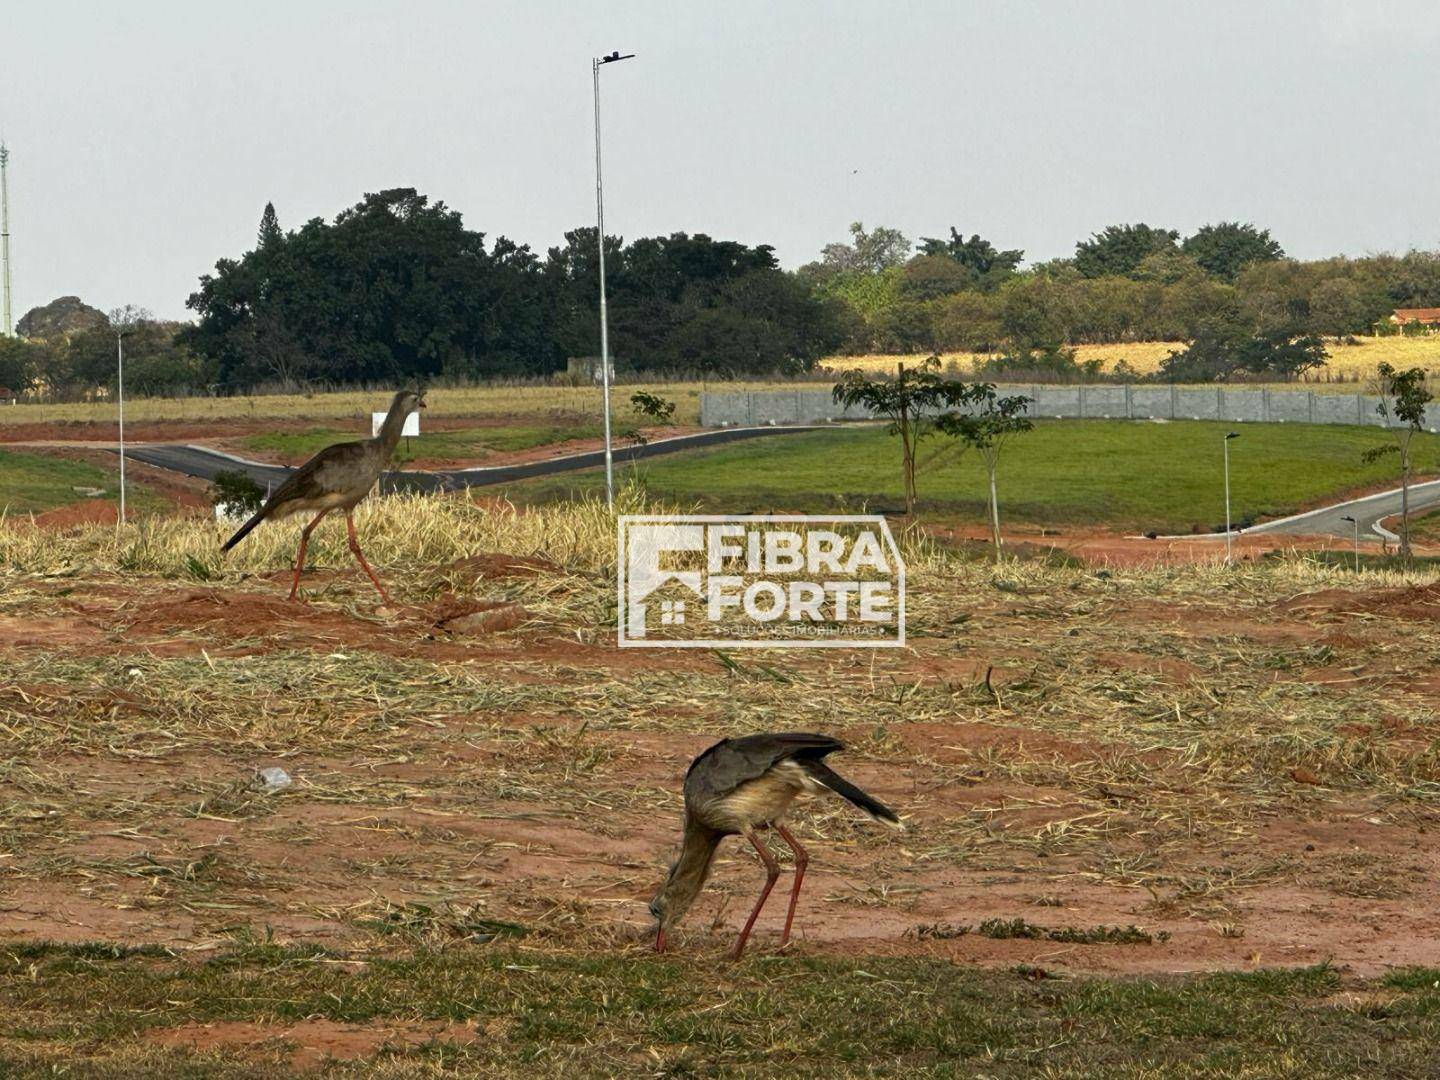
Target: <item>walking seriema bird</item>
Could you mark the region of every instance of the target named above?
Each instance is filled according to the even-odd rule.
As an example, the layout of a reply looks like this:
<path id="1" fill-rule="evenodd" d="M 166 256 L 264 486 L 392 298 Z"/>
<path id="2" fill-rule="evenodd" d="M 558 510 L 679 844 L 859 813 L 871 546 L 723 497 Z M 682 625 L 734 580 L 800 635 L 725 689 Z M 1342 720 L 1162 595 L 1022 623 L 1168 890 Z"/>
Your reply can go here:
<path id="1" fill-rule="evenodd" d="M 843 797 L 879 822 L 901 830 L 903 826 L 894 812 L 831 770 L 823 761 L 826 756 L 844 748 L 841 742 L 825 735 L 806 733 L 774 733 L 727 739 L 707 749 L 690 766 L 684 783 L 685 819 L 682 851 L 649 907 L 658 924 L 655 949 L 663 952 L 668 931 L 683 917 L 704 885 L 720 841 L 727 835 L 742 834 L 754 846 L 766 868 L 767 880 L 731 954 L 739 959 L 753 927 L 781 872 L 778 864 L 757 833 L 771 825 L 795 854 L 795 874 L 780 946 L 787 946 L 808 859 L 807 853 L 783 824 L 784 815 L 797 795 L 828 791 Z"/>
<path id="2" fill-rule="evenodd" d="M 408 416 L 426 405 L 421 393 L 402 391 L 396 393 L 378 436 L 365 440 L 336 444 L 321 450 L 287 477 L 262 506 L 221 548 L 227 552 L 263 521 L 282 518 L 295 513 L 319 511 L 302 531 L 289 600 L 295 601 L 311 533 L 327 514 L 342 509 L 346 516 L 349 549 L 377 589 L 385 605 L 391 605 L 386 592 L 361 552 L 353 519 L 353 509 L 372 490 L 392 458 Z"/>

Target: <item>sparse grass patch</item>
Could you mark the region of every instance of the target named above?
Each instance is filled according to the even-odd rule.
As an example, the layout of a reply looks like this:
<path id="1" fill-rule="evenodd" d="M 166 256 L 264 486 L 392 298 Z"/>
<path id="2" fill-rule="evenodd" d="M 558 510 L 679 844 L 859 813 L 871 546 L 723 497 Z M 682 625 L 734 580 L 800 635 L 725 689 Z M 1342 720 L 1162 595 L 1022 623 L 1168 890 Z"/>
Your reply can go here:
<path id="1" fill-rule="evenodd" d="M 263 1043 L 292 1029 L 303 1046 L 305 1025 L 328 1020 L 360 1031 L 442 1023 L 456 1025 L 448 1042 L 372 1052 L 328 1066 L 330 1076 L 613 1075 L 894 1076 L 1050 1076 L 1330 1077 L 1419 1075 L 1440 1031 L 1433 990 L 1418 976 L 1391 981 L 1383 1032 L 1376 1032 L 1374 1010 L 1335 1003 L 1337 990 L 1369 994 L 1368 983 L 1345 984 L 1329 967 L 1186 978 L 1037 980 L 1020 974 L 959 968 L 941 961 L 902 958 L 754 960 L 735 967 L 637 954 L 560 953 L 492 944 L 368 957 L 259 946 L 205 959 L 143 955 L 111 957 L 86 947 L 40 947 L 0 953 L 0 1063 L 8 1075 L 37 1075 L 63 1063 L 98 1075 L 140 1071 L 163 1080 L 203 1073 L 237 1075 L 278 1062 Z M 253 1025 L 247 1045 L 207 1051 L 167 1048 L 162 1036 L 186 1023 Z"/>

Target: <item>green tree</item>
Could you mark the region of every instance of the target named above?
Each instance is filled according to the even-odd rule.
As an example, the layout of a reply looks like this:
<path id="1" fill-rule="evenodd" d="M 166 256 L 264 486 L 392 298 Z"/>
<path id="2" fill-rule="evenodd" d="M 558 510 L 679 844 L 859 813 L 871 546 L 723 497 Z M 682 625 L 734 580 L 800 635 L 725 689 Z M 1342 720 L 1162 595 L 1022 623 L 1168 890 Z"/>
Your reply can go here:
<path id="1" fill-rule="evenodd" d="M 1182 243 L 1181 251 L 1192 258 L 1207 272 L 1224 281 L 1233 283 L 1246 265 L 1255 262 L 1269 262 L 1283 259 L 1285 254 L 1281 246 L 1271 238 L 1268 230 L 1257 229 L 1254 225 L 1235 222 L 1223 222 L 1204 226 Z"/>
<path id="2" fill-rule="evenodd" d="M 1075 263 L 1081 274 L 1088 278 L 1107 276 L 1133 276 L 1147 257 L 1157 253 L 1172 251 L 1179 235 L 1177 231 L 1152 227 L 1143 223 L 1110 226 L 1076 245 Z"/>
<path id="3" fill-rule="evenodd" d="M 1018 249 L 1000 251 L 976 233 L 966 239 L 951 225 L 949 239 L 922 237 L 920 243 L 921 255 L 936 257 L 946 257 L 964 269 L 971 284 L 986 290 L 993 290 L 1006 278 L 1015 272 L 1024 256 L 1024 250 Z"/>
<path id="4" fill-rule="evenodd" d="M 329 222 L 317 218 L 236 260 L 222 259 L 187 302 L 200 318 L 184 340 L 201 357 L 217 366 L 222 383 L 239 388 L 276 378 L 275 357 L 294 379 L 353 384 L 418 378 L 549 372 L 562 365 L 553 330 L 553 305 L 538 258 L 527 248 L 501 237 L 487 245 L 484 234 L 466 229 L 459 214 L 408 187 L 373 193 Z"/>
<path id="5" fill-rule="evenodd" d="M 1173 351 L 1160 363 L 1157 379 L 1168 382 L 1212 382 L 1259 376 L 1287 381 L 1327 362 L 1324 342 L 1316 335 L 1297 331 L 1294 327 L 1272 329 L 1250 334 L 1234 323 L 1210 322 L 1201 327 L 1192 343 L 1185 350 Z"/>
<path id="6" fill-rule="evenodd" d="M 897 229 L 881 226 L 867 231 L 858 220 L 849 226 L 851 241 L 826 244 L 821 253 L 821 267 L 834 272 L 847 272 L 878 273 L 889 268 L 902 266 L 908 258 L 914 245 Z"/>
<path id="7" fill-rule="evenodd" d="M 862 406 L 872 414 L 890 420 L 890 434 L 900 437 L 902 478 L 906 512 L 913 515 L 916 498 L 916 475 L 919 444 L 933 429 L 936 416 L 945 411 L 961 407 L 971 401 L 976 391 L 961 381 L 944 379 L 940 374 L 938 357 L 931 356 L 920 367 L 908 368 L 899 362 L 894 380 L 873 377 L 859 370 L 850 371 L 833 387 L 832 398 L 843 407 Z"/>
<path id="8" fill-rule="evenodd" d="M 989 486 L 989 506 L 995 559 L 998 563 L 1002 556 L 1002 541 L 999 518 L 997 477 L 999 460 L 1006 445 L 1016 435 L 1032 429 L 1033 424 L 1026 414 L 1033 399 L 1022 395 L 1000 397 L 994 384 L 982 383 L 969 388 L 967 403 L 972 409 L 966 412 L 947 412 L 936 420 L 937 430 L 978 453 L 987 471 Z"/>
<path id="9" fill-rule="evenodd" d="M 1414 436 L 1423 430 L 1427 405 L 1434 397 L 1425 384 L 1426 372 L 1419 366 L 1400 371 L 1385 361 L 1378 366 L 1377 375 L 1381 398 L 1376 411 L 1389 424 L 1399 424 L 1391 427 L 1392 443 L 1366 451 L 1363 456 L 1365 461 L 1373 461 L 1386 454 L 1397 453 L 1400 459 L 1402 500 L 1400 554 L 1408 559 L 1411 554 L 1409 527 L 1409 489 L 1413 467 L 1411 448 Z"/>
<path id="10" fill-rule="evenodd" d="M 50 352 L 49 347 L 43 343 L 27 341 L 21 338 L 0 335 L 0 388 L 8 389 L 18 395 L 27 392 L 37 381 L 45 378 Z"/>
<path id="11" fill-rule="evenodd" d="M 267 202 L 263 211 L 257 235 L 257 247 L 265 248 L 282 240 L 283 235 L 278 222 L 278 217 L 272 202 Z"/>

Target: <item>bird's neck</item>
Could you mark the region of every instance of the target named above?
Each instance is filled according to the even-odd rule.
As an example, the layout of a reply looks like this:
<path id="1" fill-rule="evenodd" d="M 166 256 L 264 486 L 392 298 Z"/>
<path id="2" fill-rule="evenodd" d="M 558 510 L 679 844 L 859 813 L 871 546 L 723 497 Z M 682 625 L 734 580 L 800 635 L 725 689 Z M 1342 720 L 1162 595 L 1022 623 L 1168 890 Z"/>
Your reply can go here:
<path id="1" fill-rule="evenodd" d="M 387 458 L 393 454 L 399 442 L 408 413 L 398 407 L 392 409 L 387 415 L 381 427 L 377 440 L 384 450 Z"/>
<path id="2" fill-rule="evenodd" d="M 707 879 L 722 834 L 699 825 L 693 821 L 687 821 L 682 850 L 666 885 L 671 897 L 671 906 L 677 918 L 689 907 Z"/>

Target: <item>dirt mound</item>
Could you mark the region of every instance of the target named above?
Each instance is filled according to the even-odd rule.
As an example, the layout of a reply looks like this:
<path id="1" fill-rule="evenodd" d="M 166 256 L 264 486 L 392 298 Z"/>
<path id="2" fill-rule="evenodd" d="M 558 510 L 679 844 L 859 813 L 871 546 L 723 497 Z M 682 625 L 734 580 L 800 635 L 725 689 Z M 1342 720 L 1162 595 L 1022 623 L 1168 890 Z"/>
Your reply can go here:
<path id="1" fill-rule="evenodd" d="M 85 525 L 102 524 L 114 524 L 119 516 L 116 504 L 98 499 L 85 499 L 35 515 L 33 519 L 35 526 L 46 529 L 59 530 Z"/>

